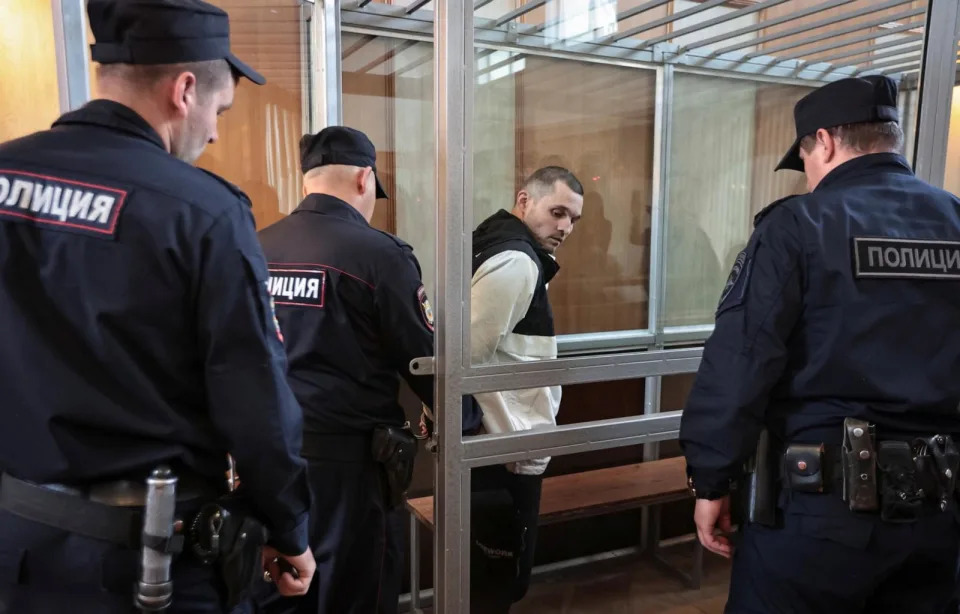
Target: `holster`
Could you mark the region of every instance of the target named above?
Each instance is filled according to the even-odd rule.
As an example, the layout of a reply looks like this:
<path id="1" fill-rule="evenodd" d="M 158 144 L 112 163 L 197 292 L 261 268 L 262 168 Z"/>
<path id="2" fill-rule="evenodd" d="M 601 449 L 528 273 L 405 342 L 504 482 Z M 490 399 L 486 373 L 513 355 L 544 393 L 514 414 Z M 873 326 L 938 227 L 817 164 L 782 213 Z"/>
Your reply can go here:
<path id="1" fill-rule="evenodd" d="M 190 527 L 190 542 L 193 553 L 205 564 L 216 565 L 227 591 L 227 606 L 229 611 L 251 597 L 253 587 L 257 579 L 262 577 L 262 551 L 267 538 L 267 529 L 252 513 L 247 502 L 234 492 L 214 502 L 205 504 L 196 515 Z"/>
<path id="2" fill-rule="evenodd" d="M 778 468 L 776 459 L 771 446 L 769 433 L 765 428 L 760 435 L 754 457 L 748 463 L 746 470 L 747 480 L 745 508 L 748 522 L 772 527 L 776 525 Z"/>
<path id="3" fill-rule="evenodd" d="M 875 435 L 874 428 L 866 421 L 846 417 L 844 427 L 842 448 L 843 464 L 843 500 L 847 502 L 851 511 L 876 511 L 879 507 L 877 489 Z"/>
<path id="4" fill-rule="evenodd" d="M 390 510 L 402 505 L 407 491 L 412 481 L 415 457 L 417 452 L 417 440 L 409 431 L 401 427 L 381 425 L 374 428 L 372 436 L 372 455 L 374 460 L 383 466 L 385 476 L 386 490 L 385 496 Z"/>

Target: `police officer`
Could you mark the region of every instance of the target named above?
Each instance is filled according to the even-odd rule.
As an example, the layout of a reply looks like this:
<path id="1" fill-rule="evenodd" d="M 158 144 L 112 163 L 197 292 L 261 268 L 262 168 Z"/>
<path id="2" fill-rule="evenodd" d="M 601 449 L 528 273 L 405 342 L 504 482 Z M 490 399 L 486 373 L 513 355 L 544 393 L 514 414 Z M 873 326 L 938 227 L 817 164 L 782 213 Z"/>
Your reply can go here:
<path id="1" fill-rule="evenodd" d="M 216 498 L 224 491 L 228 452 L 235 458 L 254 515 L 270 532 L 266 557 L 283 593 L 305 594 L 315 566 L 307 542 L 309 491 L 299 453 L 303 418 L 285 378 L 285 357 L 266 290 L 267 267 L 257 242 L 249 202 L 237 188 L 191 164 L 217 136 L 217 116 L 231 105 L 238 77 L 263 84 L 264 78 L 230 53 L 228 16 L 200 0 L 88 0 L 101 98 L 59 118 L 51 129 L 0 145 L 0 317 L 6 333 L 0 347 L 0 470 L 0 611 L 20 614 L 56 612 L 131 612 L 137 576 L 146 478 L 155 467 L 166 466 L 178 477 L 179 512 Z M 222 612 L 227 608 L 225 577 L 193 555 L 190 539 L 173 563 L 173 612 Z M 278 573 L 277 556 L 291 563 L 300 574 Z"/>
<path id="2" fill-rule="evenodd" d="M 810 193 L 776 201 L 756 216 L 753 236 L 738 257 L 720 298 L 716 321 L 682 419 L 680 437 L 696 497 L 695 522 L 702 545 L 723 556 L 732 555 L 730 494 L 759 441 L 753 494 L 762 496 L 766 484 L 774 494 L 758 507 L 742 533 L 734 558 L 727 613 L 938 613 L 944 611 L 953 590 L 960 537 L 955 516 L 956 441 L 960 428 L 960 199 L 917 179 L 899 152 L 903 137 L 898 121 L 897 88 L 888 77 L 871 76 L 833 81 L 803 98 L 795 107 L 797 139 L 777 168 L 805 172 Z"/>
<path id="3" fill-rule="evenodd" d="M 300 144 L 305 198 L 293 214 L 260 232 L 260 239 L 269 262 L 271 290 L 288 354 L 291 385 L 305 413 L 304 448 L 312 494 L 311 541 L 318 564 L 318 581 L 295 607 L 298 612 L 317 614 L 367 614 L 397 612 L 402 561 L 400 512 L 395 491 L 390 503 L 391 459 L 380 458 L 380 438 L 387 430 L 402 437 L 406 414 L 398 402 L 400 375 L 427 407 L 433 405 L 433 379 L 411 376 L 408 365 L 413 358 L 433 355 L 433 315 L 421 278 L 421 270 L 410 244 L 370 226 L 377 198 L 387 198 L 377 176 L 375 147 L 364 133 L 349 127 L 331 126 L 314 135 L 305 135 Z M 267 611 L 278 611 L 295 605 L 268 597 L 262 604 Z"/>

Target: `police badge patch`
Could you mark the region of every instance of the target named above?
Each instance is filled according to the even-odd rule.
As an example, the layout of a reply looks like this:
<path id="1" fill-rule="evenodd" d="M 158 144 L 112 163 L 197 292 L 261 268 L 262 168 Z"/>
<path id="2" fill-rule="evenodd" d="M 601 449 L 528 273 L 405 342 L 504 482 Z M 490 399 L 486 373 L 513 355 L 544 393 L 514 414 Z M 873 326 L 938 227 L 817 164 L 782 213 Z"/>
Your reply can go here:
<path id="1" fill-rule="evenodd" d="M 722 306 L 737 285 L 746 267 L 746 250 L 740 252 L 737 256 L 734 264 L 723 289 L 718 305 L 718 309 Z"/>
<path id="2" fill-rule="evenodd" d="M 434 331 L 434 317 L 431 306 L 426 293 L 424 286 L 421 285 L 418 290 L 417 295 L 418 302 L 421 310 L 421 314 L 428 329 L 432 332 Z"/>
<path id="3" fill-rule="evenodd" d="M 270 303 L 271 315 L 276 332 L 278 338 L 281 343 L 284 343 L 284 338 L 282 334 L 280 326 L 276 314 L 275 303 L 273 297 L 270 297 Z"/>

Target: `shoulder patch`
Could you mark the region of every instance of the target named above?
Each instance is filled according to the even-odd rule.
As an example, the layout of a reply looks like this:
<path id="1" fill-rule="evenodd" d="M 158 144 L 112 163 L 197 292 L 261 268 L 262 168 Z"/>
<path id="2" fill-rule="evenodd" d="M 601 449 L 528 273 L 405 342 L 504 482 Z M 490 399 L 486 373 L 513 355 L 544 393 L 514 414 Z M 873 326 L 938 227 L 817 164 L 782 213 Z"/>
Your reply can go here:
<path id="1" fill-rule="evenodd" d="M 853 237 L 852 254 L 855 277 L 860 278 L 932 279 L 951 280 L 960 279 L 960 242 L 956 241 L 867 237 Z"/>
<path id="2" fill-rule="evenodd" d="M 115 187 L 77 181 L 54 176 L 13 170 L 0 169 L 0 219 L 56 230 L 77 233 L 104 239 L 110 239 L 115 237 L 121 212 L 127 202 L 129 194 L 127 190 Z"/>
<path id="3" fill-rule="evenodd" d="M 754 253 L 750 245 L 738 254 L 722 291 L 716 311 L 717 315 L 727 310 L 742 304 L 745 298 L 750 279 Z"/>
<path id="4" fill-rule="evenodd" d="M 434 330 L 434 315 L 424 287 L 421 285 L 417 292 L 417 298 L 425 325 L 432 333 Z"/>
<path id="5" fill-rule="evenodd" d="M 198 167 L 194 167 L 196 168 L 215 180 L 225 187 L 232 193 L 242 200 L 248 207 L 252 207 L 252 203 L 250 199 L 244 191 L 234 184 L 214 173 L 205 169 Z"/>
<path id="6" fill-rule="evenodd" d="M 754 228 L 758 225 L 760 221 L 776 207 L 781 204 L 785 202 L 798 196 L 799 195 L 791 195 L 773 202 L 764 208 L 756 214 L 753 221 L 754 223 Z"/>
<path id="7" fill-rule="evenodd" d="M 267 283 L 268 292 L 277 305 L 323 309 L 325 301 L 326 270 L 318 268 L 279 268 L 271 266 L 269 270 L 269 279 Z"/>

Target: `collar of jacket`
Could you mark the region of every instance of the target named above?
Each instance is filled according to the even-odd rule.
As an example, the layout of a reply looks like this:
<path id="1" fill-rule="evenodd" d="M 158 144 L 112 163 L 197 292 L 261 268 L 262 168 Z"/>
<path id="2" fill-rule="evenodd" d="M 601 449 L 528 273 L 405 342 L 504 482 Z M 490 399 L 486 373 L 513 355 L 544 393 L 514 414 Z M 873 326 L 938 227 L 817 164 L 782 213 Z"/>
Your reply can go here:
<path id="1" fill-rule="evenodd" d="M 145 140 L 157 146 L 166 151 L 166 146 L 157 132 L 145 119 L 132 109 L 122 104 L 113 101 L 101 99 L 91 101 L 78 109 L 62 115 L 52 126 L 87 124 L 120 131 Z"/>
<path id="2" fill-rule="evenodd" d="M 338 198 L 331 195 L 318 193 L 313 193 L 306 196 L 297 208 L 293 213 L 306 212 L 318 213 L 361 224 L 364 226 L 370 226 L 365 218 L 352 206 L 346 202 Z"/>
<path id="3" fill-rule="evenodd" d="M 865 175 L 872 175 L 885 172 L 899 174 L 914 174 L 906 160 L 902 155 L 894 153 L 878 153 L 862 155 L 843 163 L 834 169 L 824 177 L 815 189 L 813 193 L 848 179 Z"/>

